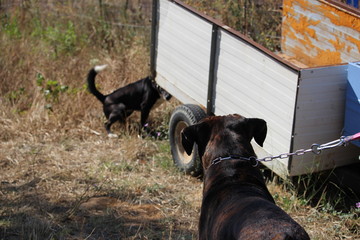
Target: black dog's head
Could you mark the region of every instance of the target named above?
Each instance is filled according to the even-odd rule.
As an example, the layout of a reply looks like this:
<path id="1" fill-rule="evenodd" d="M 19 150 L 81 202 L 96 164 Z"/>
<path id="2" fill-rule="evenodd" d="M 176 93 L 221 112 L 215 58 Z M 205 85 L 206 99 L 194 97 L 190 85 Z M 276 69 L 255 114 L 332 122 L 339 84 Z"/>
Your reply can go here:
<path id="1" fill-rule="evenodd" d="M 213 159 L 220 157 L 224 157 L 232 155 L 239 155 L 245 157 L 256 156 L 250 143 L 253 137 L 255 139 L 256 143 L 262 146 L 266 136 L 267 130 L 267 126 L 264 120 L 256 118 L 245 118 L 239 115 L 235 114 L 234 115 L 222 116 L 214 116 L 206 118 L 196 124 L 183 129 L 182 134 L 182 143 L 186 152 L 190 155 L 192 151 L 194 143 L 198 144 L 198 149 L 204 169 L 207 169 Z"/>
<path id="2" fill-rule="evenodd" d="M 169 101 L 172 97 L 173 96 L 164 89 L 157 84 L 155 80 L 152 79 L 152 84 L 155 89 L 156 89 L 160 96 L 162 98 L 167 101 Z M 151 79 L 150 76 L 149 78 Z"/>
<path id="3" fill-rule="evenodd" d="M 158 87 L 158 91 L 160 95 L 164 100 L 169 101 L 172 97 L 172 95 L 165 90 L 159 86 Z"/>

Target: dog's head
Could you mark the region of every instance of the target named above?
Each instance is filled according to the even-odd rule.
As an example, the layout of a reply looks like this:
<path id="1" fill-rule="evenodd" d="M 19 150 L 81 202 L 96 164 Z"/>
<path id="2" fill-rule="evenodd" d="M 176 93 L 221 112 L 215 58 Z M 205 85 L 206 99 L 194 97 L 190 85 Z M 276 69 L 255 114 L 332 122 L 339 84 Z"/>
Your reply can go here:
<path id="1" fill-rule="evenodd" d="M 164 100 L 169 101 L 172 97 L 172 95 L 162 88 L 163 87 L 158 86 L 158 91 L 160 95 Z"/>
<path id="2" fill-rule="evenodd" d="M 204 169 L 208 168 L 212 160 L 218 157 L 224 157 L 232 155 L 239 155 L 245 157 L 256 156 L 250 143 L 253 137 L 258 145 L 262 146 L 266 136 L 267 130 L 267 126 L 264 120 L 256 118 L 245 118 L 239 115 L 235 114 L 234 115 L 222 116 L 214 116 L 206 118 L 196 124 L 183 129 L 182 134 L 182 144 L 186 152 L 190 155 L 192 151 L 194 143 L 197 143 L 199 154 L 201 158 Z"/>
<path id="3" fill-rule="evenodd" d="M 155 80 L 152 79 L 152 84 L 155 89 L 156 89 L 160 96 L 162 98 L 167 101 L 169 101 L 172 97 L 173 96 L 164 89 L 157 84 Z M 149 78 L 151 79 L 150 76 Z"/>

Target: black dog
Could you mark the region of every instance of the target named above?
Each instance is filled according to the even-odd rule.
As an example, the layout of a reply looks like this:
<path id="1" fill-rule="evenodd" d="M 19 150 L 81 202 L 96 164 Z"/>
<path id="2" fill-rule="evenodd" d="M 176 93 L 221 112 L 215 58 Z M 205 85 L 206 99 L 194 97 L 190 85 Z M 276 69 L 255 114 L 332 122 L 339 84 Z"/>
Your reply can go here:
<path id="1" fill-rule="evenodd" d="M 161 103 L 161 97 L 168 101 L 172 96 L 166 91 L 156 84 L 156 82 L 149 77 L 142 79 L 121 88 L 107 95 L 104 95 L 98 91 L 95 85 L 95 79 L 96 75 L 107 67 L 107 64 L 95 67 L 89 71 L 87 79 L 88 87 L 89 91 L 103 104 L 103 110 L 105 115 L 108 120 L 105 124 L 105 128 L 109 136 L 117 136 L 112 134 L 110 129 L 112 124 L 117 121 L 121 123 L 125 123 L 127 117 L 128 117 L 135 111 L 141 111 L 141 127 L 144 127 L 150 111 L 156 103 Z"/>
<path id="2" fill-rule="evenodd" d="M 208 117 L 197 124 L 184 129 L 182 133 L 182 143 L 186 152 L 190 155 L 192 151 L 194 142 L 198 145 L 198 149 L 202 162 L 204 173 L 203 197 L 199 225 L 199 240 L 206 240 L 236 240 L 261 240 L 310 240 L 309 236 L 302 227 L 285 212 L 276 205 L 274 200 L 267 188 L 259 168 L 254 151 L 250 143 L 253 137 L 261 147 L 265 139 L 267 131 L 266 123 L 263 119 L 245 118 L 239 115 L 220 116 Z"/>

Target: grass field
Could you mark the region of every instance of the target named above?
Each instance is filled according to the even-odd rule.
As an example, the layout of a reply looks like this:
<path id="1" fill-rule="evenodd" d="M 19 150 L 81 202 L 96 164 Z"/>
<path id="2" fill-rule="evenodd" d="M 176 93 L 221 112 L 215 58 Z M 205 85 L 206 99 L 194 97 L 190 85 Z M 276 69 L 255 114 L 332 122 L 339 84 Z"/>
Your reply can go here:
<path id="1" fill-rule="evenodd" d="M 96 64 L 108 64 L 109 68 L 98 76 L 97 83 L 102 92 L 107 93 L 123 85 L 148 75 L 150 27 L 146 17 L 149 11 L 145 1 L 117 1 L 55 1 L 0 1 L 0 169 L 0 240 L 25 239 L 39 240 L 48 239 L 197 239 L 197 226 L 202 195 L 202 181 L 183 174 L 173 166 L 167 134 L 168 122 L 172 111 L 179 103 L 175 99 L 150 113 L 149 124 L 162 135 L 158 140 L 150 137 L 139 138 L 137 134 L 139 114 L 134 114 L 125 126 L 116 125 L 114 131 L 120 138 L 107 138 L 103 127 L 104 119 L 100 103 L 86 91 L 85 79 L 88 70 Z M 351 205 L 348 211 L 339 211 L 326 198 L 326 192 L 322 192 L 320 199 L 315 205 L 296 191 L 292 184 L 274 178 L 268 186 L 277 203 L 307 230 L 312 239 L 360 239 L 359 209 Z"/>

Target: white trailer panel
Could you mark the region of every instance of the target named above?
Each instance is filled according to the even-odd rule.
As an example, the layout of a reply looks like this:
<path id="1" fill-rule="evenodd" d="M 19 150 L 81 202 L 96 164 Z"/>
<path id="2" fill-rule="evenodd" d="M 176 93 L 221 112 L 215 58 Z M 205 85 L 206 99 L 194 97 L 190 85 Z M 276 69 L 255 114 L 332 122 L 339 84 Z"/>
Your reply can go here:
<path id="1" fill-rule="evenodd" d="M 167 90 L 176 97 L 178 91 L 185 93 L 193 99 L 191 102 L 196 102 L 205 106 L 207 101 L 207 91 L 210 51 L 211 44 L 212 24 L 204 21 L 194 14 L 166 0 L 161 0 L 159 7 L 159 16 L 157 54 L 157 71 L 160 76 L 159 84 L 168 85 Z M 189 99 L 183 96 L 182 99 Z M 165 79 L 169 83 L 164 83 Z"/>
<path id="2" fill-rule="evenodd" d="M 245 42 L 238 37 L 221 30 L 221 40 L 219 46 L 219 52 L 217 70 L 217 77 L 215 99 L 215 114 L 220 115 L 238 113 L 246 117 L 254 117 L 266 119 L 268 127 L 268 135 L 263 148 L 270 154 L 275 154 L 288 151 L 290 147 L 292 136 L 292 128 L 297 88 L 298 72 L 282 64 L 280 64 L 262 51 Z"/>
<path id="3" fill-rule="evenodd" d="M 296 113 L 294 125 L 294 133 L 293 150 L 308 148 L 313 143 L 326 143 L 339 138 L 343 133 L 347 76 L 347 69 L 348 65 L 339 65 L 337 66 L 331 66 L 316 68 L 302 69 L 300 74 L 299 89 L 297 97 Z M 323 169 L 327 169 L 353 162 L 359 154 L 359 149 L 352 146 L 344 148 L 329 149 L 318 155 L 295 156 L 292 160 L 289 167 L 293 175 L 299 175 L 311 172 L 315 172 Z"/>

